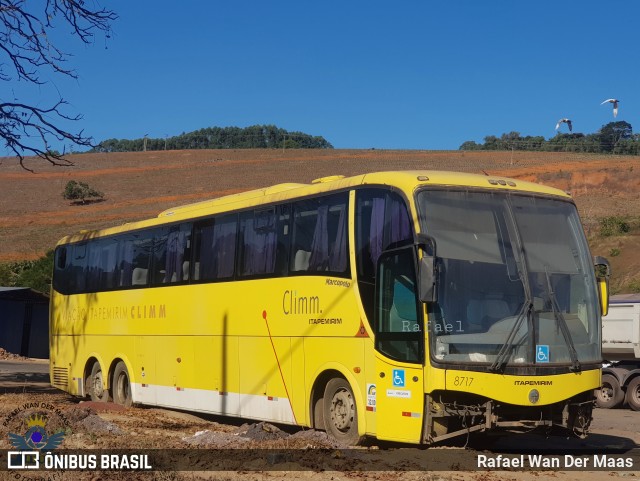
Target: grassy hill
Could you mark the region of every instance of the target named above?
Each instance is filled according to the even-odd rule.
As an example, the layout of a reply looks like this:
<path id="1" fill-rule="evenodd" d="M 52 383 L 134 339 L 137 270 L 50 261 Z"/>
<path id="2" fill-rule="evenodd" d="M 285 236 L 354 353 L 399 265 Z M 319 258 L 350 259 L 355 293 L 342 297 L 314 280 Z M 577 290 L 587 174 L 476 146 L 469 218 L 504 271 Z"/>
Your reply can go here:
<path id="1" fill-rule="evenodd" d="M 612 283 L 615 291 L 640 290 L 640 228 L 637 221 L 640 204 L 640 157 L 561 153 L 525 152 L 365 150 L 202 150 L 80 154 L 71 156 L 74 166 L 58 168 L 38 159 L 28 159 L 26 163 L 35 173 L 26 172 L 11 158 L 2 159 L 0 169 L 0 262 L 37 258 L 53 247 L 61 236 L 80 230 L 106 227 L 155 216 L 162 210 L 175 206 L 283 182 L 309 182 L 316 178 L 335 174 L 351 175 L 374 171 L 407 169 L 450 170 L 501 175 L 551 185 L 573 193 L 589 237 L 592 253 L 610 258 L 614 272 Z M 105 201 L 73 206 L 61 196 L 68 180 L 82 181 L 105 194 Z M 628 231 L 601 236 L 600 220 L 614 216 L 627 219 Z"/>

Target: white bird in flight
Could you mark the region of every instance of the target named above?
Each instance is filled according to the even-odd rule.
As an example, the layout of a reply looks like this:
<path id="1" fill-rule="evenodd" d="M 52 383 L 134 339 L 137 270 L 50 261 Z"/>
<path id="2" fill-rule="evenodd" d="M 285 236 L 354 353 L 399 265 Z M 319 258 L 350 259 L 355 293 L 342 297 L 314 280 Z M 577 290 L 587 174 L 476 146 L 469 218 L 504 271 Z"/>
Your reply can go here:
<path id="1" fill-rule="evenodd" d="M 618 103 L 619 101 L 620 100 L 611 98 L 611 99 L 604 100 L 601 104 L 602 105 L 606 103 L 612 103 L 613 105 L 613 113 L 614 119 L 617 115 L 618 107 Z"/>
<path id="2" fill-rule="evenodd" d="M 558 121 L 555 129 L 558 130 L 560 127 L 561 123 L 566 123 L 568 126 L 570 133 L 572 130 L 572 122 L 570 119 L 566 118 L 563 118 Z"/>

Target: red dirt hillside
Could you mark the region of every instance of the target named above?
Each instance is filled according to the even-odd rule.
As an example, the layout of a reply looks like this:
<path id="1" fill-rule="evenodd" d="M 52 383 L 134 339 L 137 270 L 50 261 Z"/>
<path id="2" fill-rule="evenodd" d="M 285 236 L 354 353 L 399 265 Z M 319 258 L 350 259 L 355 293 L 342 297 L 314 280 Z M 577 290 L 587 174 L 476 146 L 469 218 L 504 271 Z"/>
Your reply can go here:
<path id="1" fill-rule="evenodd" d="M 316 178 L 336 174 L 351 175 L 374 171 L 407 169 L 448 170 L 494 174 L 548 184 L 572 192 L 586 227 L 592 234 L 598 218 L 614 215 L 636 216 L 640 205 L 640 157 L 532 152 L 492 152 L 373 150 L 191 150 L 71 155 L 74 166 L 58 167 L 38 159 L 27 159 L 25 163 L 35 174 L 22 169 L 14 158 L 3 158 L 0 168 L 0 262 L 37 258 L 53 247 L 60 237 L 79 230 L 105 227 L 156 216 L 162 209 L 283 182 L 309 182 Z M 627 257 L 632 249 L 624 247 L 636 236 L 608 239 L 599 244 L 591 238 L 593 254 L 608 256 L 619 273 L 627 280 L 634 278 L 634 271 L 619 271 L 626 266 L 640 267 L 640 262 Z M 69 179 L 84 182 L 105 194 L 106 201 L 73 206 L 61 196 Z M 610 258 L 610 249 L 617 249 L 621 254 Z"/>

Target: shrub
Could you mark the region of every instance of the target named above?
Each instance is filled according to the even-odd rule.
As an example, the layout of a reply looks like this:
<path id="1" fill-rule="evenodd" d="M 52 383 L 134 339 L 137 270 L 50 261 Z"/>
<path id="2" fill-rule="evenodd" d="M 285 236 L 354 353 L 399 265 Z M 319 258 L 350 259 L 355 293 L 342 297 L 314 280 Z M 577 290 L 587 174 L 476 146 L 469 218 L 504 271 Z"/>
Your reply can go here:
<path id="1" fill-rule="evenodd" d="M 622 217 L 618 216 L 611 216 L 600 219 L 600 236 L 606 237 L 624 234 L 630 232 L 630 225 L 627 220 Z"/>
<path id="2" fill-rule="evenodd" d="M 65 189 L 62 195 L 65 199 L 70 200 L 79 201 L 84 204 L 88 198 L 92 198 L 103 199 L 103 193 L 100 192 L 90 187 L 86 183 L 82 182 L 78 182 L 73 179 L 66 184 Z"/>
<path id="3" fill-rule="evenodd" d="M 628 283 L 626 290 L 625 288 L 625 290 L 630 293 L 640 293 L 640 280 L 636 279 L 635 279 Z"/>

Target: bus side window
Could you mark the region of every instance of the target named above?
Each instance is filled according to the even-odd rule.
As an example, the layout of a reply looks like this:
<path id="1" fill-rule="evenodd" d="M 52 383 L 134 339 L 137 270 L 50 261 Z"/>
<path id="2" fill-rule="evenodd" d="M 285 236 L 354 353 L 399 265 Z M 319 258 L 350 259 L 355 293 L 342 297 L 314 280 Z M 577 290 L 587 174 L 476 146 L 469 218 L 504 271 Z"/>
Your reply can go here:
<path id="1" fill-rule="evenodd" d="M 288 274 L 288 265 L 290 256 L 291 238 L 291 204 L 284 204 L 277 207 L 277 237 L 276 258 L 276 262 L 274 274 L 278 276 L 284 276 Z"/>
<path id="2" fill-rule="evenodd" d="M 56 250 L 55 255 L 56 262 L 55 260 L 56 269 L 60 270 L 64 270 L 66 268 L 67 264 L 67 247 L 60 247 Z"/>
<path id="3" fill-rule="evenodd" d="M 149 272 L 153 247 L 153 232 L 148 230 L 130 233 L 121 237 L 121 243 L 118 257 L 118 261 L 120 287 L 124 287 L 143 286 L 148 285 L 149 277 Z"/>
<path id="4" fill-rule="evenodd" d="M 422 359 L 423 339 L 419 322 L 418 305 L 414 259 L 415 254 L 411 248 L 406 248 L 381 256 L 379 275 L 377 317 L 374 325 L 376 349 L 390 358 L 406 362 L 418 362 Z"/>
<path id="5" fill-rule="evenodd" d="M 72 272 L 71 276 L 72 280 L 72 291 L 78 293 L 85 292 L 87 275 L 86 277 L 87 251 L 87 244 L 74 245 L 72 261 Z"/>
<path id="6" fill-rule="evenodd" d="M 259 275 L 273 272 L 275 265 L 275 258 L 277 243 L 275 228 L 275 210 L 272 208 L 267 210 L 243 212 L 240 216 L 240 228 L 241 234 L 239 272 L 240 276 L 248 276 Z"/>
<path id="7" fill-rule="evenodd" d="M 184 224 L 180 225 L 176 225 L 156 231 L 153 250 L 154 254 L 153 265 L 153 276 L 152 281 L 153 285 L 182 282 L 188 279 L 188 274 L 185 278 L 185 270 L 184 261 L 188 262 L 190 249 L 191 224 Z"/>
<path id="8" fill-rule="evenodd" d="M 301 201 L 294 204 L 294 219 L 290 266 L 291 272 L 329 272 L 339 274 L 348 274 L 347 235 L 346 231 L 348 198 L 346 193 L 339 194 Z"/>
<path id="9" fill-rule="evenodd" d="M 237 225 L 237 214 L 232 214 L 205 220 L 196 224 L 194 238 L 194 265 L 189 267 L 189 274 L 194 281 L 208 281 L 228 279 L 233 278 L 236 253 Z"/>
<path id="10" fill-rule="evenodd" d="M 356 193 L 356 259 L 358 282 L 362 303 L 369 319 L 373 320 L 374 288 L 377 263 L 382 252 L 392 246 L 400 245 L 411 242 L 413 238 L 409 214 L 405 202 L 398 194 L 382 189 L 358 189 Z"/>
<path id="11" fill-rule="evenodd" d="M 111 237 L 96 240 L 88 244 L 88 254 L 86 270 L 86 287 L 89 292 L 94 292 L 112 289 L 115 285 L 115 276 L 118 247 L 118 239 Z"/>
<path id="12" fill-rule="evenodd" d="M 68 258 L 68 253 L 72 248 L 72 246 L 60 246 L 56 248 L 54 256 L 54 268 L 55 272 L 53 278 L 53 288 L 57 291 L 64 294 L 69 294 L 69 271 L 67 262 Z"/>
<path id="13" fill-rule="evenodd" d="M 101 262 L 102 270 L 100 277 L 100 290 L 107 290 L 117 287 L 118 275 L 117 270 L 118 238 L 109 238 L 103 240 L 102 247 Z"/>
<path id="14" fill-rule="evenodd" d="M 154 229 L 153 231 L 151 253 L 152 251 L 152 256 L 150 268 L 148 276 L 151 285 L 158 285 L 165 282 L 166 271 L 165 267 L 167 259 L 167 247 L 169 233 L 169 229 L 166 227 L 159 229 Z"/>

